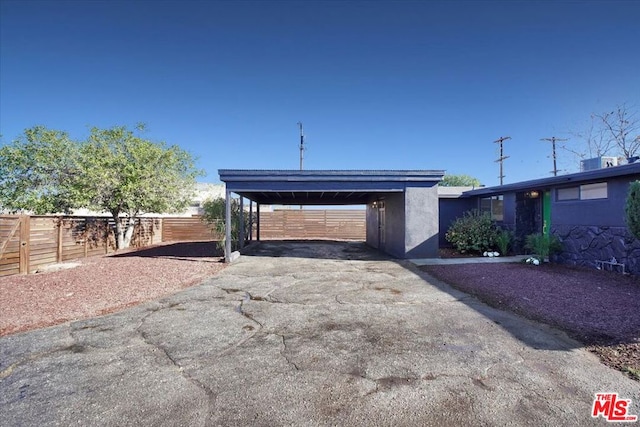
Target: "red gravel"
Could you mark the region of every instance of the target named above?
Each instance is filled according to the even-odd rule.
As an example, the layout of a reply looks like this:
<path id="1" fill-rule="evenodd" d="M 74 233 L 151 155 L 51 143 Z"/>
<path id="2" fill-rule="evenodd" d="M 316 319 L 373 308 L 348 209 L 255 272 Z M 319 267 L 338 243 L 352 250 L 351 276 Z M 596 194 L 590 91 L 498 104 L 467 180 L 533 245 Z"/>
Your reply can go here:
<path id="1" fill-rule="evenodd" d="M 164 244 L 136 251 L 129 251 L 115 255 L 77 260 L 81 265 L 75 268 L 53 272 L 16 276 L 0 277 L 0 299 L 2 306 L 0 313 L 0 336 L 114 312 L 143 302 L 159 298 L 196 284 L 215 274 L 224 267 L 214 242 L 189 242 Z"/>
<path id="2" fill-rule="evenodd" d="M 540 266 L 506 263 L 493 264 L 470 264 L 427 266 L 421 268 L 426 272 L 462 291 L 477 296 L 480 300 L 500 309 L 505 309 L 564 330 L 573 337 L 586 345 L 589 350 L 599 355 L 603 363 L 627 373 L 640 381 L 640 278 L 625 276 L 616 273 L 552 264 Z"/>

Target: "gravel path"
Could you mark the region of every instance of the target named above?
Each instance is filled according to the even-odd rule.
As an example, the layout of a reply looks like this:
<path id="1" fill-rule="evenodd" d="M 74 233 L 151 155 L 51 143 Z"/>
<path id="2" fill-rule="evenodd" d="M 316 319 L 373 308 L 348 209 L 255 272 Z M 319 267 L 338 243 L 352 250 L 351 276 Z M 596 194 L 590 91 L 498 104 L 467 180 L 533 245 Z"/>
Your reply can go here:
<path id="1" fill-rule="evenodd" d="M 586 345 L 589 350 L 597 354 L 605 364 L 627 373 L 633 378 L 640 380 L 640 278 L 624 276 L 614 273 L 550 264 L 537 267 L 528 265 L 506 264 L 479 264 L 424 266 L 422 270 L 462 291 L 476 296 L 482 301 L 495 307 L 512 311 L 529 318 L 546 323 L 563 330 Z"/>
<path id="2" fill-rule="evenodd" d="M 187 242 L 166 244 L 109 256 L 88 258 L 74 261 L 81 264 L 74 268 L 52 272 L 27 275 L 0 277 L 0 336 L 114 312 L 146 301 L 153 300 L 199 283 L 224 268 L 214 242 Z"/>

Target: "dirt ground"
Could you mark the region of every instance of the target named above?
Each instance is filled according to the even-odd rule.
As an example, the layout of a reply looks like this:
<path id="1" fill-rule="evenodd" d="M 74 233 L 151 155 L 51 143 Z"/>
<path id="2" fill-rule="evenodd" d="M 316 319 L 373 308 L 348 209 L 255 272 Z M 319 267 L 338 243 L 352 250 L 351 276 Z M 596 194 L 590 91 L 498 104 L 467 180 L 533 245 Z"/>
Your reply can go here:
<path id="1" fill-rule="evenodd" d="M 545 323 L 565 331 L 574 338 L 585 344 L 586 348 L 599 356 L 603 363 L 626 373 L 635 380 L 640 380 L 640 278 L 584 268 L 550 264 L 540 266 L 501 263 L 497 264 L 478 264 L 423 266 L 422 270 L 462 291 L 473 295 L 493 307 L 511 311 L 531 319 Z"/>

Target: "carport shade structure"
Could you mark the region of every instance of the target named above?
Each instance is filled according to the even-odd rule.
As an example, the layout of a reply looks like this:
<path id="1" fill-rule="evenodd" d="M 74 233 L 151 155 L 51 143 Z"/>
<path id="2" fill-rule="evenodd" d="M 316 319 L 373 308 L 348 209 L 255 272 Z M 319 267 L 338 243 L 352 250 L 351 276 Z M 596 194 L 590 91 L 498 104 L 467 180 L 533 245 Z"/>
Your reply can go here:
<path id="1" fill-rule="evenodd" d="M 256 203 L 256 211 L 259 231 L 259 208 L 261 204 L 276 205 L 367 205 L 367 243 L 399 258 L 437 257 L 438 243 L 438 204 L 437 185 L 444 175 L 444 170 L 243 170 L 219 169 L 220 180 L 226 185 L 226 227 L 225 260 L 229 263 L 231 255 L 231 193 L 240 195 L 241 205 L 244 198 Z M 241 246 L 245 238 L 241 234 L 240 238 Z"/>

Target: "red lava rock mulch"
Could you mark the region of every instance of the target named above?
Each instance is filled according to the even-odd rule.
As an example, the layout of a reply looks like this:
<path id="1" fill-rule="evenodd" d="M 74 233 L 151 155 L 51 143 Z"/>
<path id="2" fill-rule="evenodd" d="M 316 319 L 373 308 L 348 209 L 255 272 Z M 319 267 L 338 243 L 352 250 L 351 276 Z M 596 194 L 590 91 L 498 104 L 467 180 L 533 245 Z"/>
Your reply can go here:
<path id="1" fill-rule="evenodd" d="M 474 295 L 484 302 L 497 308 L 505 309 L 563 330 L 586 345 L 587 349 L 598 355 L 605 364 L 625 372 L 635 379 L 640 381 L 640 278 L 590 269 L 552 264 L 537 266 L 509 263 L 493 263 L 489 264 L 468 264 L 427 266 L 421 267 L 424 271 L 462 291 Z"/>
<path id="2" fill-rule="evenodd" d="M 214 242 L 184 242 L 158 245 L 136 251 L 129 251 L 108 256 L 87 258 L 74 261 L 81 263 L 78 267 L 52 272 L 27 275 L 0 277 L 0 299 L 2 306 L 0 313 L 0 336 L 114 312 L 143 302 L 159 298 L 197 284 L 220 271 L 224 266 Z"/>

